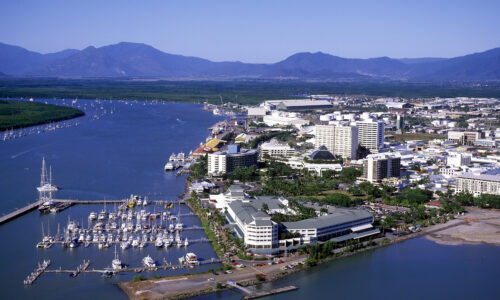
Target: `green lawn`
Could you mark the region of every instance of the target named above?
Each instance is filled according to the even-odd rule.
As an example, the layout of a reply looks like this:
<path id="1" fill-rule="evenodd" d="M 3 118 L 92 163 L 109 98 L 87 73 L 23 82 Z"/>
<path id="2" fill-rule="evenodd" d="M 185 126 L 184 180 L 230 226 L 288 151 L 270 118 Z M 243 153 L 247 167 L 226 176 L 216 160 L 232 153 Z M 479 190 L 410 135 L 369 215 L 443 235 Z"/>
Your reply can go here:
<path id="1" fill-rule="evenodd" d="M 9 100 L 0 100 L 0 131 L 14 128 L 18 128 L 36 125 L 78 117 L 84 115 L 83 111 L 74 108 L 54 105 L 33 102 L 29 102 Z"/>

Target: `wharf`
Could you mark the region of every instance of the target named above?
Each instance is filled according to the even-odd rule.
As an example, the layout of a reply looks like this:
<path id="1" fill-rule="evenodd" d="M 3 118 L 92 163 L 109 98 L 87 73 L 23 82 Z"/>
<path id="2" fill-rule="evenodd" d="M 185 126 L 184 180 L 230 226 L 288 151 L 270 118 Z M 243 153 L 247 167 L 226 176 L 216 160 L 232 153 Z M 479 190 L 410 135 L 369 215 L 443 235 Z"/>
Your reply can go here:
<path id="1" fill-rule="evenodd" d="M 294 286 L 287 286 L 285 287 L 274 289 L 267 291 L 263 291 L 248 295 L 244 296 L 243 299 L 254 299 L 267 296 L 273 295 L 286 292 L 297 290 L 298 288 Z"/>
<path id="2" fill-rule="evenodd" d="M 44 200 L 39 200 L 5 215 L 0 218 L 0 225 L 12 220 L 39 207 L 39 206 L 43 204 Z M 64 203 L 69 206 L 65 206 L 64 208 L 71 206 L 69 205 L 84 204 L 112 204 L 116 203 L 119 204 L 123 204 L 128 203 L 129 200 L 86 200 L 64 199 L 51 199 L 58 203 Z M 174 202 L 180 204 L 185 204 L 184 200 L 169 201 L 161 200 L 151 200 L 156 205 L 163 205 Z M 189 214 L 182 214 L 179 216 L 188 216 L 195 215 L 191 213 Z"/>
<path id="3" fill-rule="evenodd" d="M 39 201 L 32 203 L 22 208 L 16 210 L 4 216 L 0 217 L 0 224 L 2 224 L 20 216 L 30 211 L 35 209 L 44 202 L 42 201 Z"/>

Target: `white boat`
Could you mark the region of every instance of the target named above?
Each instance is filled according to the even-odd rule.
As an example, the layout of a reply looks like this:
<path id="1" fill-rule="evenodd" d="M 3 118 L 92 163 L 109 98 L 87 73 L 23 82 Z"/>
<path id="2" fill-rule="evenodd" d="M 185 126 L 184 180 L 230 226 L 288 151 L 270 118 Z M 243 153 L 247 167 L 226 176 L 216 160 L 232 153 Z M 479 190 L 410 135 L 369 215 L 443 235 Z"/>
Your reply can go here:
<path id="1" fill-rule="evenodd" d="M 136 238 L 132 240 L 132 245 L 131 243 L 132 247 L 138 247 L 139 245 L 139 240 L 140 239 Z"/>
<path id="2" fill-rule="evenodd" d="M 154 261 L 151 257 L 151 256 L 147 255 L 149 256 L 144 257 L 142 261 L 143 265 L 146 267 L 152 268 L 156 267 L 156 265 Z"/>
<path id="3" fill-rule="evenodd" d="M 163 245 L 163 241 L 160 237 L 156 239 L 155 244 L 156 247 L 162 247 Z"/>
<path id="4" fill-rule="evenodd" d="M 189 244 L 188 239 L 189 238 L 185 238 L 184 242 L 184 246 L 187 247 L 188 247 Z"/>
<path id="5" fill-rule="evenodd" d="M 175 227 L 174 224 L 170 223 L 172 224 L 169 224 L 169 230 L 172 231 L 176 228 Z"/>
<path id="6" fill-rule="evenodd" d="M 178 223 L 175 225 L 175 229 L 180 231 L 183 230 L 183 224 L 182 223 Z"/>
<path id="7" fill-rule="evenodd" d="M 167 163 L 166 163 L 164 167 L 165 171 L 172 171 L 177 169 L 181 166 L 180 165 L 178 162 L 169 162 Z"/>
<path id="8" fill-rule="evenodd" d="M 128 249 L 130 247 L 130 243 L 127 241 L 125 241 L 121 243 L 120 247 L 124 250 Z"/>
<path id="9" fill-rule="evenodd" d="M 143 201 L 143 206 L 147 206 L 148 205 L 147 198 L 146 196 Z"/>
<path id="10" fill-rule="evenodd" d="M 58 187 L 52 184 L 52 176 L 51 167 L 50 170 L 50 174 L 48 177 L 46 167 L 45 158 L 42 159 L 42 164 L 41 179 L 40 186 L 36 189 L 40 192 L 53 192 L 58 191 Z"/>
<path id="11" fill-rule="evenodd" d="M 190 252 L 185 255 L 185 262 L 189 264 L 199 264 L 197 257 L 194 253 Z"/>
<path id="12" fill-rule="evenodd" d="M 116 270 L 118 270 L 122 269 L 122 263 L 120 259 L 118 258 L 116 250 L 116 246 L 115 248 L 115 257 L 112 261 L 112 268 Z"/>
<path id="13" fill-rule="evenodd" d="M 98 220 L 97 219 L 98 217 L 96 213 L 95 212 L 91 212 L 89 215 L 89 220 L 92 221 Z"/>

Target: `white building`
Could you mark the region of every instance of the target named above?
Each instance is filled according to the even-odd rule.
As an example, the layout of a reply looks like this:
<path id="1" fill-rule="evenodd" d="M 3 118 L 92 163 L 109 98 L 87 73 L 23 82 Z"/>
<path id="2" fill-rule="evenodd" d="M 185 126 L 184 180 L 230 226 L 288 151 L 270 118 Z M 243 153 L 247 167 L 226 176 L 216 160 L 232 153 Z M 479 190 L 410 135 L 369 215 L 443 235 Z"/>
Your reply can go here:
<path id="1" fill-rule="evenodd" d="M 217 176 L 221 175 L 226 173 L 227 157 L 226 153 L 222 152 L 218 152 L 214 153 L 208 154 L 208 165 L 207 169 L 208 171 L 208 175 Z"/>
<path id="2" fill-rule="evenodd" d="M 335 155 L 339 155 L 343 157 L 343 158 L 356 159 L 356 154 L 358 147 L 358 128 L 351 126 L 337 126 L 335 129 L 335 140 L 334 147 L 332 153 Z"/>
<path id="3" fill-rule="evenodd" d="M 260 148 L 260 152 L 261 156 L 267 156 L 277 158 L 288 158 L 292 156 L 296 153 L 295 149 L 291 147 L 286 143 L 279 143 L 276 139 L 272 139 L 271 141 L 261 144 Z"/>
<path id="4" fill-rule="evenodd" d="M 366 120 L 362 121 L 357 121 L 355 126 L 358 128 L 358 144 L 365 147 L 370 150 L 370 152 L 374 153 L 378 153 L 379 149 L 383 147 L 384 141 L 384 134 L 385 124 L 381 121 Z"/>
<path id="5" fill-rule="evenodd" d="M 469 153 L 462 153 L 456 152 L 454 153 L 448 153 L 450 154 L 446 157 L 447 165 L 447 166 L 454 167 L 459 167 L 466 166 L 470 165 L 472 155 Z"/>
<path id="6" fill-rule="evenodd" d="M 475 196 L 483 194 L 489 194 L 500 195 L 500 175 L 479 175 L 467 174 L 458 175 L 456 183 L 456 192 L 468 192 L 474 194 Z"/>
<path id="7" fill-rule="evenodd" d="M 227 212 L 234 222 L 235 228 L 237 232 L 244 240 L 245 246 L 249 248 L 260 249 L 269 249 L 278 246 L 278 224 L 272 221 L 270 215 L 258 210 L 253 206 L 240 200 L 236 200 L 231 202 L 228 206 Z"/>
<path id="8" fill-rule="evenodd" d="M 316 137 L 315 135 L 316 149 L 324 145 L 332 154 L 341 156 L 344 158 L 355 159 L 358 146 L 358 128 L 351 126 L 320 125 L 316 125 Z"/>
<path id="9" fill-rule="evenodd" d="M 293 126 L 297 128 L 298 128 L 305 125 L 309 123 L 309 121 L 301 119 L 297 113 L 290 113 L 278 111 L 274 111 L 273 113 L 269 115 L 265 115 L 263 118 L 263 122 L 268 126 Z"/>

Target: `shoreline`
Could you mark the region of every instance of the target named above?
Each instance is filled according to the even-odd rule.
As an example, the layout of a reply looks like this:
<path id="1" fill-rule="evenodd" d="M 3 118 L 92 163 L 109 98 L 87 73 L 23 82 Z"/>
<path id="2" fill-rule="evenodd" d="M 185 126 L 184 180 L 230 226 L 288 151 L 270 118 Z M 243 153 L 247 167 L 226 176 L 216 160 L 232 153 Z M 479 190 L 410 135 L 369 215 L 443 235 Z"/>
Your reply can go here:
<path id="1" fill-rule="evenodd" d="M 184 299 L 192 297 L 204 295 L 232 288 L 226 285 L 226 279 L 232 278 L 240 285 L 245 287 L 257 285 L 282 279 L 292 274 L 315 267 L 305 265 L 291 269 L 284 270 L 280 270 L 281 267 L 292 263 L 297 263 L 306 259 L 307 255 L 296 256 L 288 257 L 284 264 L 266 265 L 258 268 L 250 266 L 235 271 L 231 274 L 220 274 L 215 276 L 209 273 L 184 275 L 147 280 L 140 282 L 124 282 L 117 284 L 130 299 L 141 299 L 145 296 L 149 299 Z M 463 226 L 465 221 L 469 216 L 468 214 L 445 223 L 437 224 L 423 229 L 422 231 L 414 233 L 401 237 L 395 237 L 388 242 L 364 248 L 337 256 L 326 258 L 316 265 L 323 264 L 355 255 L 385 247 L 411 239 L 429 235 Z M 177 284 L 169 284 L 169 281 L 178 279 L 182 277 L 182 281 L 184 290 L 175 290 Z M 255 279 L 255 275 L 261 273 L 266 274 L 266 281 L 259 282 Z M 217 281 L 223 284 L 223 288 L 216 288 Z M 492 213 L 500 215 L 500 212 L 495 211 Z M 210 282 L 209 278 L 214 278 Z"/>

